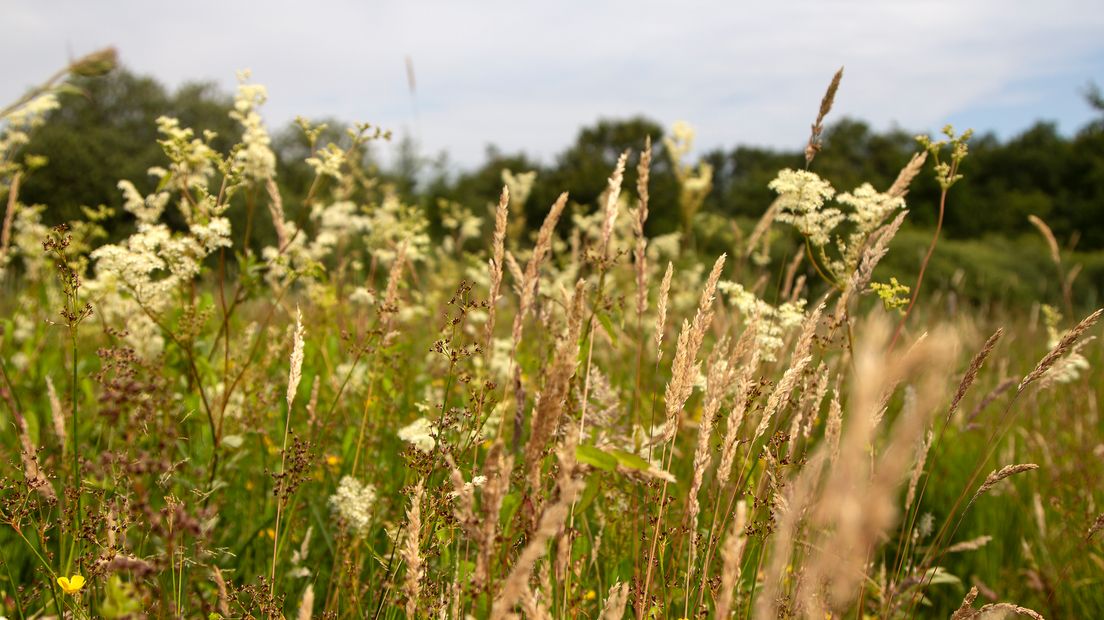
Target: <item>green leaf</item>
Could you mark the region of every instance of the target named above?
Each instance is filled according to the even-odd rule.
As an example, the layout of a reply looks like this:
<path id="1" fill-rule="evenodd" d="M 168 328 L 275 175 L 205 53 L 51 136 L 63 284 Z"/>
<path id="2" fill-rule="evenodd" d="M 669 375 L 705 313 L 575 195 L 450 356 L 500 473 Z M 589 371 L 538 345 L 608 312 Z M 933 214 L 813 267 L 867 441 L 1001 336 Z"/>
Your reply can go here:
<path id="1" fill-rule="evenodd" d="M 613 449 L 612 454 L 620 465 L 636 470 L 645 471 L 649 470 L 652 466 L 644 459 L 637 455 L 621 449 Z"/>
<path id="2" fill-rule="evenodd" d="M 599 311 L 596 315 L 600 323 L 606 332 L 610 339 L 614 348 L 617 348 L 617 343 L 618 341 L 614 327 L 608 315 Z"/>
<path id="3" fill-rule="evenodd" d="M 580 445 L 576 447 L 576 457 L 577 461 L 584 463 L 605 471 L 614 471 L 619 461 L 613 456 L 593 446 L 585 445 Z"/>
<path id="4" fill-rule="evenodd" d="M 576 506 L 576 512 L 580 514 L 584 513 L 599 492 L 601 485 L 598 477 L 591 477 L 588 481 L 587 485 L 583 493 Z"/>

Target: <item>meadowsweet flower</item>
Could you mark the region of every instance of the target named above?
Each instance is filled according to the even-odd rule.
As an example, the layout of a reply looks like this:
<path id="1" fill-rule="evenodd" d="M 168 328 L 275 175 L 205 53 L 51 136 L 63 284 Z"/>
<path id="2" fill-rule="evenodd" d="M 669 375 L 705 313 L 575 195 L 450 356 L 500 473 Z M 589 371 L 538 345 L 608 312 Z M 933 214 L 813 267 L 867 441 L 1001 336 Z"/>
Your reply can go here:
<path id="1" fill-rule="evenodd" d="M 146 197 L 142 196 L 131 182 L 127 180 L 120 180 L 117 185 L 118 189 L 122 191 L 124 200 L 123 208 L 135 216 L 140 223 L 147 224 L 154 224 L 159 220 L 170 198 L 170 193 L 163 191 Z"/>
<path id="2" fill-rule="evenodd" d="M 320 149 L 312 156 L 305 159 L 305 161 L 314 171 L 317 176 L 329 176 L 339 181 L 342 179 L 341 169 L 345 162 L 345 153 L 341 148 L 331 142 L 324 148 Z"/>
<path id="3" fill-rule="evenodd" d="M 779 195 L 779 212 L 776 219 L 794 226 L 815 245 L 823 246 L 829 243 L 829 234 L 844 218 L 843 213 L 834 208 L 824 208 L 824 203 L 835 195 L 835 191 L 830 184 L 814 173 L 802 170 L 783 169 L 768 186 Z"/>
<path id="4" fill-rule="evenodd" d="M 433 450 L 436 445 L 435 432 L 430 421 L 426 418 L 422 417 L 398 431 L 398 437 L 404 441 L 411 444 L 420 451 L 428 453 Z"/>
<path id="5" fill-rule="evenodd" d="M 537 172 L 533 171 L 515 173 L 508 169 L 501 170 L 501 177 L 502 181 L 508 188 L 511 203 L 516 207 L 523 207 L 535 183 Z"/>
<path id="6" fill-rule="evenodd" d="M 785 333 L 802 325 L 806 317 L 805 306 L 807 301 L 803 299 L 785 303 L 775 307 L 760 299 L 736 282 L 720 281 L 717 289 L 726 295 L 730 304 L 736 307 L 742 314 L 746 328 L 756 330 L 756 339 L 763 361 L 775 361 L 775 353 L 783 346 Z"/>
<path id="7" fill-rule="evenodd" d="M 254 180 L 264 180 L 272 177 L 275 173 L 276 159 L 271 147 L 271 139 L 257 110 L 267 99 L 267 92 L 264 86 L 246 83 L 250 75 L 247 70 L 238 74 L 239 86 L 230 117 L 240 123 L 243 129 L 242 143 L 244 147 L 236 153 L 236 163 L 240 164 L 245 175 Z"/>
<path id="8" fill-rule="evenodd" d="M 876 191 L 870 183 L 865 183 L 852 192 L 839 194 L 836 199 L 840 203 L 852 207 L 853 211 L 847 215 L 847 219 L 856 225 L 856 233 L 865 236 L 878 227 L 890 213 L 904 207 L 905 202 L 902 197 Z"/>
<path id="9" fill-rule="evenodd" d="M 70 577 L 61 576 L 57 578 L 57 583 L 62 589 L 64 593 L 71 595 L 75 595 L 79 593 L 85 584 L 86 580 L 81 574 L 76 574 Z"/>
<path id="10" fill-rule="evenodd" d="M 376 499 L 375 489 L 372 485 L 363 483 L 351 476 L 343 476 L 336 491 L 329 499 L 329 503 L 336 514 L 354 533 L 365 534 L 371 521 L 371 510 Z"/>

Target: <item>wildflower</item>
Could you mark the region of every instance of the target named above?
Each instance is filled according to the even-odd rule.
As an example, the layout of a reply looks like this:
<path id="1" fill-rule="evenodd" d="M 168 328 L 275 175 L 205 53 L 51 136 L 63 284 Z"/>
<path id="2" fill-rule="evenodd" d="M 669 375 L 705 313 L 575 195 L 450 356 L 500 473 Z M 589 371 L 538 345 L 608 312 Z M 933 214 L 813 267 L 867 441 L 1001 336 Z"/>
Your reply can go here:
<path id="1" fill-rule="evenodd" d="M 776 178 L 767 186 L 779 194 L 779 208 L 778 221 L 792 224 L 816 246 L 825 246 L 829 241 L 829 233 L 845 218 L 841 211 L 834 208 L 823 208 L 825 200 L 830 199 L 836 194 L 830 184 L 814 173 L 802 170 L 783 169 Z"/>
<path id="2" fill-rule="evenodd" d="M 305 159 L 306 163 L 311 166 L 317 176 L 329 176 L 339 181 L 343 180 L 341 169 L 345 161 L 345 153 L 341 148 L 334 144 L 330 143 L 324 148 L 317 151 L 316 155 Z"/>
<path id="3" fill-rule="evenodd" d="M 871 283 L 870 288 L 881 300 L 886 310 L 896 310 L 903 314 L 904 308 L 907 304 L 909 300 L 908 295 L 911 289 L 906 285 L 900 284 L 895 277 L 891 277 L 890 282 L 887 284 L 876 282 Z"/>
<path id="4" fill-rule="evenodd" d="M 85 579 L 81 574 L 76 574 L 71 577 L 62 576 L 57 578 L 57 583 L 62 589 L 64 593 L 71 595 L 75 595 L 79 593 L 85 584 Z"/>
<path id="5" fill-rule="evenodd" d="M 847 215 L 847 219 L 856 225 L 857 232 L 863 235 L 869 234 L 881 224 L 889 214 L 898 209 L 903 208 L 905 203 L 902 197 L 876 191 L 870 183 L 865 183 L 852 192 L 840 194 L 837 198 L 838 202 L 853 207 L 853 212 Z"/>
<path id="6" fill-rule="evenodd" d="M 372 485 L 363 483 L 351 476 L 343 476 L 335 493 L 329 499 L 330 505 L 337 514 L 350 528 L 354 532 L 360 534 L 366 532 L 371 520 L 371 509 L 374 504 L 376 497 L 375 489 Z"/>
<path id="7" fill-rule="evenodd" d="M 428 453 L 433 450 L 436 445 L 435 433 L 430 422 L 427 418 L 422 417 L 398 431 L 398 437 L 403 440 L 411 444 L 420 451 Z"/>
<path id="8" fill-rule="evenodd" d="M 246 176 L 256 180 L 270 179 L 275 173 L 276 159 L 271 147 L 271 139 L 257 110 L 267 99 L 267 92 L 264 86 L 247 83 L 249 72 L 244 71 L 239 74 L 239 87 L 230 117 L 240 123 L 243 129 L 242 144 L 245 147 L 236 153 L 236 163 L 241 165 Z"/>
<path id="9" fill-rule="evenodd" d="M 584 598 L 589 601 L 595 599 L 597 595 L 595 591 L 593 590 L 588 590 L 585 595 Z"/>

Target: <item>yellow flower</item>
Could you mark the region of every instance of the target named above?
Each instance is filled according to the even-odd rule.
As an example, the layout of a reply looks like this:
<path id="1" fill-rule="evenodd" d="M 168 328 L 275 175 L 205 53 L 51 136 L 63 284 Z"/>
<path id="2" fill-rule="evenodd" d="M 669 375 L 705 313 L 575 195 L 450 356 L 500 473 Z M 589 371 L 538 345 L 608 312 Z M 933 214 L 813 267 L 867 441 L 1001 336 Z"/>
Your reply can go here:
<path id="1" fill-rule="evenodd" d="M 590 590 L 585 593 L 584 599 L 589 601 L 595 599 L 596 597 L 596 593 L 594 590 Z"/>
<path id="2" fill-rule="evenodd" d="M 62 576 L 57 578 L 57 582 L 66 594 L 74 595 L 80 592 L 85 583 L 85 579 L 81 574 L 76 574 L 71 577 Z"/>

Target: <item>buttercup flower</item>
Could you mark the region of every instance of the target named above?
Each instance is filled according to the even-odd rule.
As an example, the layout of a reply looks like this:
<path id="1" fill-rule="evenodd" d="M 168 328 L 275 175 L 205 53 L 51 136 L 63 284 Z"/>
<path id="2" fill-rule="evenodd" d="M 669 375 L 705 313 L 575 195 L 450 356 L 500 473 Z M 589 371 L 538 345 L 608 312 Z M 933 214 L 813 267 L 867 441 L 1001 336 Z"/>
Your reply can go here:
<path id="1" fill-rule="evenodd" d="M 57 578 L 57 582 L 58 584 L 66 594 L 73 595 L 78 594 L 85 584 L 85 579 L 81 574 L 76 574 L 71 577 L 62 576 Z"/>

